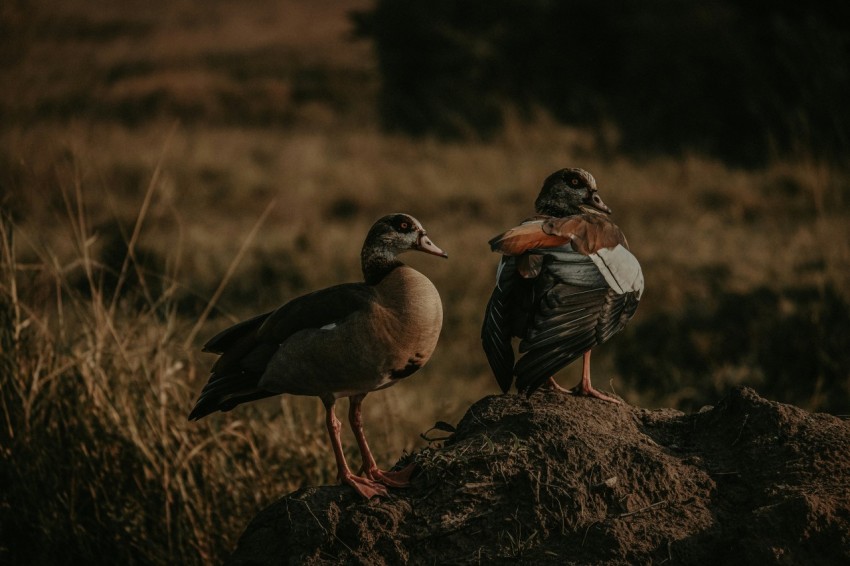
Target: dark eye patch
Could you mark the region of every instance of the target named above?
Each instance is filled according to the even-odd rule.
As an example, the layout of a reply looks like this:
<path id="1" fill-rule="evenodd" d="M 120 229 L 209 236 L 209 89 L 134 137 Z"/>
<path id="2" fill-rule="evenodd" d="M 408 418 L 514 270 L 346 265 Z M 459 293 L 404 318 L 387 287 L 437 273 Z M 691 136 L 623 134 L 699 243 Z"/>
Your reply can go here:
<path id="1" fill-rule="evenodd" d="M 393 223 L 395 229 L 399 232 L 409 232 L 413 230 L 413 225 L 411 221 L 408 217 L 402 216 L 398 216 Z"/>

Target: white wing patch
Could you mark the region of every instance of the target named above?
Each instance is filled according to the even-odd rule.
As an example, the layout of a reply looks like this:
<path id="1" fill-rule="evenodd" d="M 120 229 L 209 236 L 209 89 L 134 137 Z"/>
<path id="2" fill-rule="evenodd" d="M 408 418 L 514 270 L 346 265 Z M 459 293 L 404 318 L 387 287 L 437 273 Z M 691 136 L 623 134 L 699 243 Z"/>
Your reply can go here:
<path id="1" fill-rule="evenodd" d="M 319 328 L 322 330 L 331 330 L 335 328 L 336 328 L 337 324 L 336 322 L 332 322 Z"/>
<path id="2" fill-rule="evenodd" d="M 600 248 L 597 253 L 589 255 L 611 288 L 620 295 L 629 292 L 636 292 L 639 299 L 644 289 L 644 279 L 640 265 L 636 258 L 623 246 L 619 244 L 613 248 Z"/>

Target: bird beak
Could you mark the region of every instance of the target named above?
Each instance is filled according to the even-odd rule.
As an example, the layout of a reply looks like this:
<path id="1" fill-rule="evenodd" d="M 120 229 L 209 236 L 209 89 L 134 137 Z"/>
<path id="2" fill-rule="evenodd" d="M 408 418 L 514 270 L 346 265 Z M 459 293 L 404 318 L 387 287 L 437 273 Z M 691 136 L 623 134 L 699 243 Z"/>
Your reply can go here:
<path id="1" fill-rule="evenodd" d="M 612 213 L 611 209 L 603 202 L 597 191 L 590 190 L 580 206 L 581 209 L 586 212 L 600 214 L 598 213 L 610 214 Z"/>
<path id="2" fill-rule="evenodd" d="M 413 249 L 445 258 L 448 257 L 447 253 L 435 245 L 427 236 L 424 231 L 420 233 L 419 240 Z"/>

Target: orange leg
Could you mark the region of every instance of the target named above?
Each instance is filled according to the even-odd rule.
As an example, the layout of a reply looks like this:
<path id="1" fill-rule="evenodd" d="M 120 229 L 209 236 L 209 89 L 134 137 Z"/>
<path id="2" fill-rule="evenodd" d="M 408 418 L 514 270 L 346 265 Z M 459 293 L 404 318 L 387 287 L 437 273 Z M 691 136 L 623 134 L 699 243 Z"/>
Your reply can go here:
<path id="1" fill-rule="evenodd" d="M 590 363 L 591 351 L 587 350 L 583 356 L 582 379 L 574 388 L 568 390 L 560 386 L 554 381 L 554 377 L 550 377 L 549 385 L 559 391 L 576 395 L 593 397 L 601 400 L 618 404 L 623 404 L 620 400 L 605 394 L 592 387 L 590 376 Z"/>
<path id="2" fill-rule="evenodd" d="M 334 410 L 335 400 L 323 400 L 326 410 L 326 424 L 330 437 L 338 469 L 338 481 L 354 488 L 359 494 L 368 499 L 375 496 L 387 496 L 388 492 L 384 486 L 370 479 L 360 477 L 352 473 L 348 466 L 344 456 L 340 437 L 341 423 L 336 417 Z"/>
<path id="3" fill-rule="evenodd" d="M 349 397 L 349 421 L 361 452 L 363 463 L 362 473 L 367 478 L 391 487 L 406 487 L 410 485 L 410 477 L 415 467 L 414 463 L 397 472 L 386 472 L 379 469 L 366 440 L 362 424 L 361 405 L 366 394 Z"/>

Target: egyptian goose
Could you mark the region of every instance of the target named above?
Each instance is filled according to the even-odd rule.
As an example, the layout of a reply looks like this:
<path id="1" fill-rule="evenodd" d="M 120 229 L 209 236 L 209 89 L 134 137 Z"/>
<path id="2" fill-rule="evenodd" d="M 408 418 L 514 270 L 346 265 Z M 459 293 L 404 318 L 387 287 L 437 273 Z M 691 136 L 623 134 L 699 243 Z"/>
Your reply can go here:
<path id="1" fill-rule="evenodd" d="M 391 386 L 414 373 L 428 361 L 434 351 L 442 325 L 442 304 L 437 290 L 428 278 L 397 260 L 398 255 L 411 249 L 443 257 L 448 256 L 430 240 L 420 222 L 410 215 L 397 213 L 380 218 L 370 229 L 363 245 L 360 259 L 365 282 L 340 284 L 293 299 L 276 310 L 239 323 L 219 333 L 205 344 L 204 351 L 220 354 L 189 418 L 194 421 L 217 410 L 228 411 L 242 403 L 278 394 L 308 395 L 320 397 L 326 409 L 326 424 L 336 460 L 339 482 L 349 485 L 366 498 L 387 494 L 386 486 L 400 487 L 408 485 L 412 466 L 395 473 L 379 470 L 366 441 L 361 420 L 361 404 L 367 393 Z M 340 437 L 341 425 L 334 412 L 335 401 L 343 397 L 349 397 L 349 420 L 363 459 L 362 477 L 353 474 L 344 457 Z"/>
<path id="2" fill-rule="evenodd" d="M 593 347 L 605 342 L 622 329 L 634 314 L 643 291 L 644 281 L 640 265 L 630 251 L 624 234 L 608 217 L 611 211 L 600 198 L 593 175 L 581 169 L 563 169 L 552 174 L 545 181 L 535 203 L 537 215 L 491 240 L 491 250 L 504 254 L 498 268 L 496 286 L 487 305 L 482 330 L 482 343 L 490 365 L 503 392 L 509 391 L 516 375 L 516 389 L 530 395 L 547 380 L 555 389 L 617 403 L 621 402 L 592 388 L 590 376 L 590 354 Z M 582 381 L 570 391 L 557 386 L 553 375 L 579 357 L 583 357 Z M 512 337 L 518 337 L 520 358 L 515 362 Z"/>

